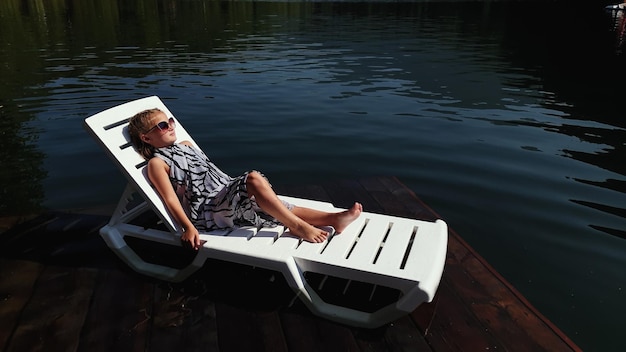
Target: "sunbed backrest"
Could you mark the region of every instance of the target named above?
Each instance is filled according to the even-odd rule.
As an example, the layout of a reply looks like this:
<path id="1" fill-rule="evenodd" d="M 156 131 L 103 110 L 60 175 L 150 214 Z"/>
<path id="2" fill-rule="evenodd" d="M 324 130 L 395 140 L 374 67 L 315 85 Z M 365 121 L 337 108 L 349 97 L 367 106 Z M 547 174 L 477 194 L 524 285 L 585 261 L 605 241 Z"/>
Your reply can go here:
<path id="1" fill-rule="evenodd" d="M 168 116 L 175 117 L 157 96 L 152 96 L 133 101 L 113 107 L 90 117 L 85 120 L 87 130 L 96 135 L 96 139 L 104 146 L 113 162 L 122 170 L 128 181 L 148 202 L 159 215 L 167 222 L 166 224 L 172 231 L 179 232 L 180 228 L 173 220 L 160 197 L 148 180 L 145 167 L 148 162 L 133 148 L 128 131 L 128 120 L 138 112 L 146 109 L 157 108 L 161 110 Z M 192 138 L 184 129 L 181 124 L 177 124 L 176 131 L 178 140 L 188 140 L 195 144 Z"/>

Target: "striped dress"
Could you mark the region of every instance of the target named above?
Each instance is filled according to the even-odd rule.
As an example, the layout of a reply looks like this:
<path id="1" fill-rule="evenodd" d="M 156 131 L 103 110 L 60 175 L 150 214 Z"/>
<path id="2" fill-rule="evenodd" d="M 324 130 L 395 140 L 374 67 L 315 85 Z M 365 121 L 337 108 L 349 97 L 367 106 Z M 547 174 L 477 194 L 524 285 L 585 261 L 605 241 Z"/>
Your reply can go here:
<path id="1" fill-rule="evenodd" d="M 185 211 L 196 228 L 200 231 L 206 230 L 231 228 L 235 226 L 253 225 L 258 227 L 263 226 L 277 226 L 279 222 L 261 211 L 253 197 L 248 195 L 246 182 L 249 172 L 234 178 L 221 171 L 201 150 L 182 144 L 172 144 L 174 145 L 156 149 L 154 155 L 164 161 L 170 168 L 169 177 Z M 293 205 L 283 202 L 288 209 L 292 209 Z"/>

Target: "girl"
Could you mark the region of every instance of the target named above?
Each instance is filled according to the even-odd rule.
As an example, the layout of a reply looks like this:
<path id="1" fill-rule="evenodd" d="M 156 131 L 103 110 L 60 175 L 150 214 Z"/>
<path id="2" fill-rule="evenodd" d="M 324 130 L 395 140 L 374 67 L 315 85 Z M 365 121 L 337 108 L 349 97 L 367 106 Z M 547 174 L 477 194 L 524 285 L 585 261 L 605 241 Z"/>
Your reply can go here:
<path id="1" fill-rule="evenodd" d="M 351 208 L 342 212 L 332 213 L 292 205 L 279 199 L 264 176 L 256 171 L 247 172 L 240 176 L 233 178 L 223 172 L 200 150 L 196 148 L 187 140 L 176 144 L 175 122 L 173 118 L 168 118 L 160 109 L 149 109 L 137 114 L 130 119 L 129 131 L 133 145 L 148 161 L 147 169 L 149 178 L 174 218 L 184 230 L 181 239 L 184 245 L 197 250 L 200 246 L 199 231 L 232 227 L 240 225 L 275 226 L 277 221 L 289 228 L 291 233 L 307 241 L 317 243 L 325 241 L 330 234 L 314 226 L 332 226 L 339 234 L 362 213 L 362 205 L 355 202 Z"/>

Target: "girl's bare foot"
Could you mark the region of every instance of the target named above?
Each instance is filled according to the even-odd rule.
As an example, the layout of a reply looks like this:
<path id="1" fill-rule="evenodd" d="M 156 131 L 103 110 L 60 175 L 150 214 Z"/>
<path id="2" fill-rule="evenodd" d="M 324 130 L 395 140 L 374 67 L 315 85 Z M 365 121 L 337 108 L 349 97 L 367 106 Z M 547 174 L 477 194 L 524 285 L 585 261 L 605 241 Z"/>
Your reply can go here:
<path id="1" fill-rule="evenodd" d="M 341 233 L 346 227 L 359 217 L 363 209 L 361 203 L 355 202 L 353 206 L 349 209 L 339 213 L 335 214 L 336 218 L 332 225 L 334 228 L 337 234 Z"/>
<path id="2" fill-rule="evenodd" d="M 325 231 L 315 227 L 305 222 L 303 222 L 297 226 L 293 228 L 289 228 L 290 232 L 306 241 L 315 243 L 319 243 L 324 242 L 327 238 L 329 234 Z"/>

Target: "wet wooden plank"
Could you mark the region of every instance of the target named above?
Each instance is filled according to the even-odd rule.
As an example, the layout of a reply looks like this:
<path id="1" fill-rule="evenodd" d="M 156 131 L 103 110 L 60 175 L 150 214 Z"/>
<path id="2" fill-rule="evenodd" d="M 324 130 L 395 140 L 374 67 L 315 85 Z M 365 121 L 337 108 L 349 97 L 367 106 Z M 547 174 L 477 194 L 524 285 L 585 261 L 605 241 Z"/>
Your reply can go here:
<path id="1" fill-rule="evenodd" d="M 32 297 L 22 313 L 17 327 L 10 342 L 5 351 L 48 351 L 51 346 L 62 351 L 74 351 L 77 347 L 82 326 L 86 316 L 93 291 L 97 270 L 80 268 L 46 267 L 37 281 Z"/>
<path id="2" fill-rule="evenodd" d="M 35 286 L 39 277 L 44 269 L 44 265 L 35 262 L 4 259 L 0 259 L 0 300 L 0 350 L 4 352 L 19 322 L 20 315 L 32 297 Z"/>
<path id="3" fill-rule="evenodd" d="M 455 341 L 464 341 L 464 346 L 480 349 L 512 349 L 522 351 L 575 351 L 579 349 L 571 342 L 563 339 L 560 332 L 547 325 L 544 317 L 537 313 L 529 303 L 521 299 L 522 296 L 460 238 L 455 232 L 451 230 L 445 270 L 437 295 L 432 320 L 428 322 L 424 317 L 424 309 L 431 306 L 419 307 L 412 315 L 420 329 L 426 332 L 426 339 L 436 350 L 464 348 Z"/>
<path id="4" fill-rule="evenodd" d="M 353 331 L 349 327 L 322 319 L 316 317 L 303 309 L 292 309 L 281 312 L 281 320 L 288 347 L 290 351 L 301 351 L 305 352 L 324 351 L 360 351 L 359 346 L 353 335 Z"/>
<path id="5" fill-rule="evenodd" d="M 286 341 L 282 330 L 282 326 L 278 312 L 279 311 L 268 311 L 265 310 L 257 312 L 255 319 L 263 342 L 263 345 L 267 351 L 285 352 L 288 351 Z"/>
<path id="6" fill-rule="evenodd" d="M 354 334 L 360 351 L 367 352 L 388 351 L 390 350 L 385 337 L 387 326 L 377 329 L 354 329 Z"/>
<path id="7" fill-rule="evenodd" d="M 263 351 L 270 351 L 274 348 L 280 348 L 283 346 L 266 346 L 263 336 L 257 323 L 257 318 L 255 312 L 243 308 L 239 306 L 235 306 L 218 302 L 216 305 L 217 329 L 220 351 L 225 352 L 251 351 L 257 349 Z M 251 296 L 255 293 L 250 292 Z"/>
<path id="8" fill-rule="evenodd" d="M 405 202 L 398 201 L 397 196 L 392 193 L 382 181 L 380 178 L 372 178 L 370 179 L 360 180 L 360 183 L 377 202 L 380 206 L 380 209 L 376 211 L 376 212 L 399 216 L 407 216 L 411 213 L 407 208 Z"/>
<path id="9" fill-rule="evenodd" d="M 323 186 L 319 185 L 281 185 L 278 187 L 276 187 L 276 192 L 280 194 L 296 196 L 300 198 L 308 199 L 326 202 L 331 202 L 331 198 L 326 191 Z"/>
<path id="10" fill-rule="evenodd" d="M 518 294 L 491 268 L 475 254 L 458 256 L 461 251 L 454 248 L 461 241 L 454 241 L 451 247 L 449 265 L 447 266 L 448 274 L 446 279 L 462 299 L 462 304 L 468 307 L 473 315 L 477 317 L 481 324 L 500 340 L 504 346 L 521 351 L 546 351 L 563 350 L 568 347 L 561 338 L 545 325 L 544 321 L 524 302 L 520 301 Z M 524 340 L 523 344 L 515 343 Z"/>
<path id="11" fill-rule="evenodd" d="M 84 325 L 80 343 L 77 350 L 88 352 L 100 351 L 104 352 L 113 351 L 147 351 L 150 347 L 147 343 L 149 329 L 152 323 L 152 310 L 154 285 L 138 275 L 109 270 L 102 270 L 99 274 L 90 308 Z"/>
<path id="12" fill-rule="evenodd" d="M 323 186 L 331 198 L 331 202 L 337 207 L 344 208 L 350 208 L 354 203 L 356 201 L 360 202 L 367 211 L 376 212 L 380 209 L 380 205 L 376 201 L 358 181 L 354 180 L 339 180 L 335 182 L 326 184 Z"/>
<path id="13" fill-rule="evenodd" d="M 432 351 L 430 347 L 422 335 L 421 331 L 416 326 L 408 315 L 398 319 L 389 325 L 385 332 L 385 340 L 388 344 L 391 351 Z"/>
<path id="14" fill-rule="evenodd" d="M 217 332 L 217 321 L 214 301 L 202 293 L 194 293 L 191 297 L 186 292 L 186 306 L 190 311 L 185 323 L 180 329 L 184 330 L 183 339 L 183 343 L 184 349 L 178 348 L 167 350 L 168 352 L 175 351 L 207 351 L 205 352 L 219 351 L 218 337 Z"/>
<path id="15" fill-rule="evenodd" d="M 334 350 L 345 351 L 358 351 L 358 345 L 353 335 L 353 330 L 346 326 L 341 324 L 323 319 L 316 319 L 316 329 L 321 337 L 320 342 L 321 347 L 320 351 L 330 351 Z"/>
<path id="16" fill-rule="evenodd" d="M 437 313 L 437 308 L 439 303 L 439 299 L 441 287 L 441 285 L 432 301 L 433 302 L 427 302 L 420 305 L 412 312 L 409 315 L 415 324 L 416 324 L 417 328 L 422 336 L 427 336 L 429 332 L 431 325 L 434 320 Z"/>
<path id="17" fill-rule="evenodd" d="M 313 316 L 306 314 L 300 314 L 296 311 L 292 310 L 287 310 L 280 313 L 282 327 L 285 337 L 288 349 L 291 351 L 297 351 L 308 352 L 321 351 L 319 341 L 320 337 L 316 328 L 315 319 Z"/>
<path id="18" fill-rule="evenodd" d="M 407 210 L 407 212 L 402 214 L 396 214 L 399 215 L 424 220 L 434 221 L 440 217 L 411 190 L 394 177 L 381 177 L 376 179 L 385 186 L 388 192 L 394 196 L 395 202 L 402 204 Z"/>
<path id="19" fill-rule="evenodd" d="M 474 316 L 467 306 L 460 304 L 462 302 L 448 283 L 444 281 L 440 285 L 437 312 L 426 335 L 426 339 L 434 351 L 460 351 L 469 350 L 473 351 L 502 350 L 506 351 L 486 327 L 482 325 L 478 319 Z"/>
<path id="20" fill-rule="evenodd" d="M 161 283 L 154 289 L 154 294 L 149 346 L 151 351 L 219 351 L 216 328 L 214 303 L 206 298 L 201 296 L 202 292 L 179 285 L 171 285 L 167 283 Z"/>

